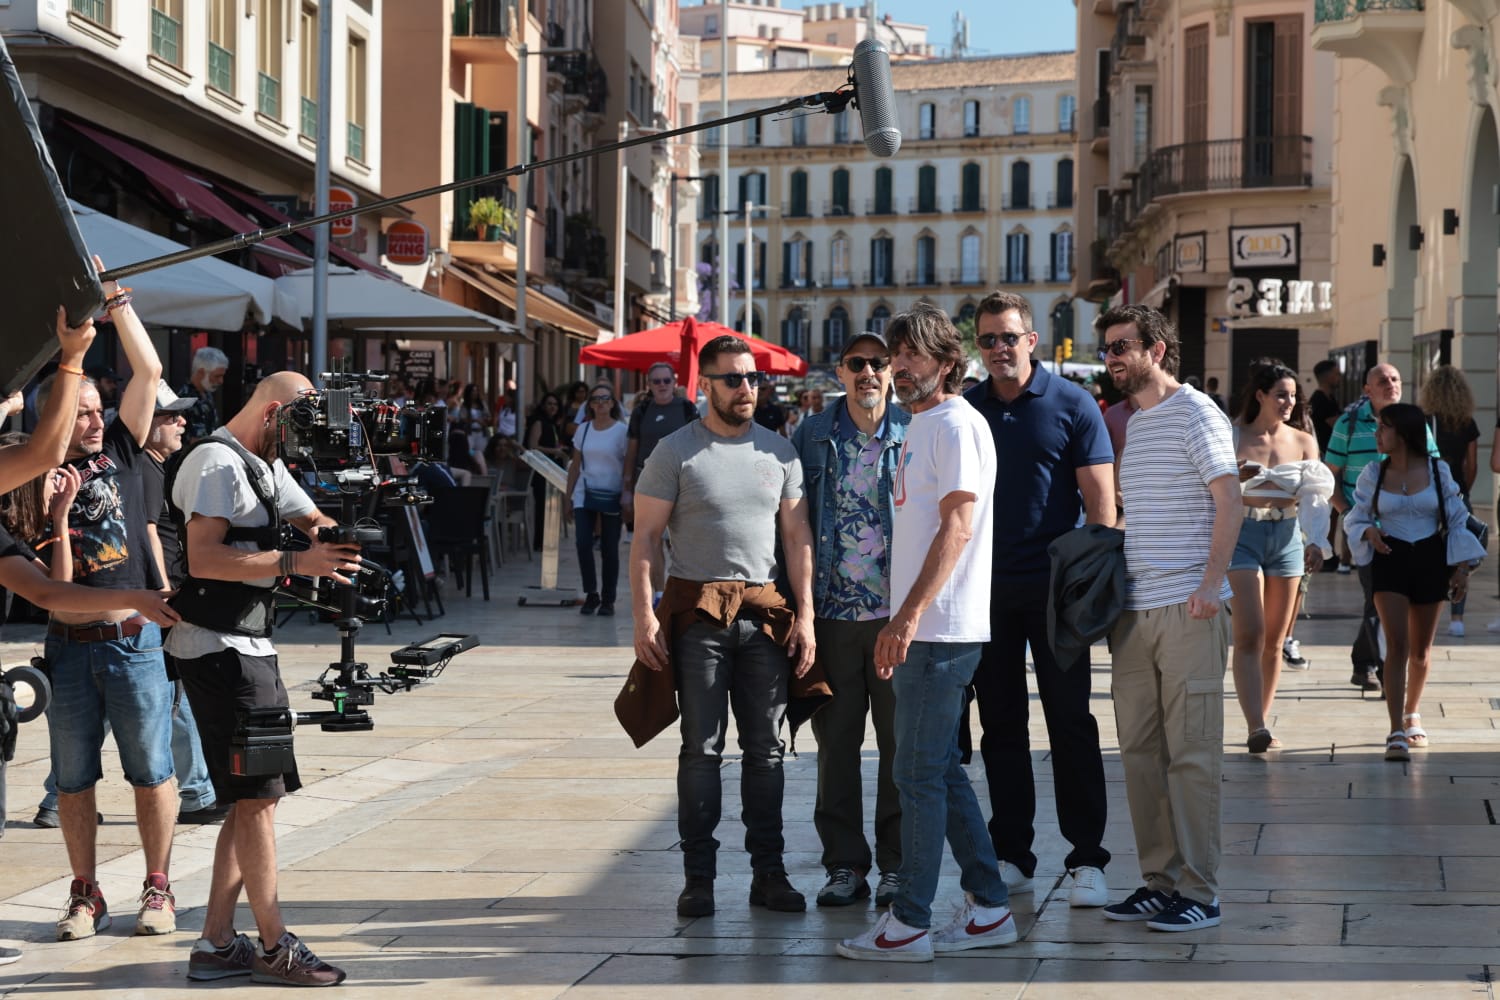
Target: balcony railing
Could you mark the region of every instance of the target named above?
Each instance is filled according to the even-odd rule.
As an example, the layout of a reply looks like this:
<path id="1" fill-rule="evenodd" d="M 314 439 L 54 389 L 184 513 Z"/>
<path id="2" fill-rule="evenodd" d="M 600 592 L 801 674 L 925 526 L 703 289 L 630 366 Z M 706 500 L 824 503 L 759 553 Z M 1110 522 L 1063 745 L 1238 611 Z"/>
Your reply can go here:
<path id="1" fill-rule="evenodd" d="M 1425 9 L 1424 0 L 1314 0 L 1314 19 L 1317 24 L 1346 20 L 1366 12 L 1391 11 L 1411 11 L 1420 12 Z"/>
<path id="2" fill-rule="evenodd" d="M 986 212 L 986 201 L 985 196 L 971 193 L 967 196 L 963 195 L 955 195 L 952 199 L 952 212 Z"/>
<path id="3" fill-rule="evenodd" d="M 800 201 L 787 201 L 782 203 L 781 212 L 782 216 L 786 218 L 806 218 L 811 216 L 807 200 L 804 199 Z"/>
<path id="4" fill-rule="evenodd" d="M 453 35 L 460 36 L 510 37 L 517 22 L 518 0 L 456 0 L 453 18 Z"/>
<path id="5" fill-rule="evenodd" d="M 318 120 L 318 109 L 316 101 L 303 96 L 300 101 L 300 107 L 299 130 L 301 135 L 311 138 L 317 136 Z"/>
<path id="6" fill-rule="evenodd" d="M 1021 211 L 1033 209 L 1032 197 L 1030 192 L 1008 192 L 1003 195 L 1002 210 L 1011 211 Z"/>
<path id="7" fill-rule="evenodd" d="M 866 215 L 892 215 L 896 214 L 894 198 L 886 199 L 866 198 Z"/>
<path id="8" fill-rule="evenodd" d="M 365 162 L 365 128 L 361 125 L 350 121 L 347 128 L 347 155 L 356 161 Z"/>
<path id="9" fill-rule="evenodd" d="M 1028 267 L 1008 267 L 1001 273 L 1001 282 L 1005 284 L 1029 284 L 1033 281 Z"/>
<path id="10" fill-rule="evenodd" d="M 846 272 L 824 271 L 819 274 L 817 287 L 843 289 L 852 288 L 854 284 L 852 273 Z"/>
<path id="11" fill-rule="evenodd" d="M 890 270 L 877 270 L 871 271 L 864 271 L 861 284 L 867 287 L 884 288 L 895 287 L 894 272 Z"/>
<path id="12" fill-rule="evenodd" d="M 1069 190 L 1067 191 L 1053 191 L 1048 193 L 1046 203 L 1048 209 L 1063 208 L 1071 208 L 1073 205 L 1073 192 Z"/>
<path id="13" fill-rule="evenodd" d="M 988 284 L 983 269 L 976 267 L 957 267 L 949 270 L 949 284 L 955 286 L 978 286 Z"/>
<path id="14" fill-rule="evenodd" d="M 833 217 L 838 217 L 851 216 L 853 213 L 851 208 L 852 200 L 838 201 L 828 199 L 823 202 L 823 212 L 824 216 Z"/>
<path id="15" fill-rule="evenodd" d="M 909 213 L 914 214 L 938 214 L 941 210 L 935 193 L 932 197 L 912 196 L 909 200 Z"/>
<path id="16" fill-rule="evenodd" d="M 912 287 L 933 287 L 938 284 L 935 267 L 926 269 L 912 269 L 907 271 L 905 285 Z"/>
<path id="17" fill-rule="evenodd" d="M 1143 27 L 1134 2 L 1128 0 L 1117 5 L 1117 21 L 1111 48 L 1111 68 L 1118 68 L 1144 54 L 1145 42 Z"/>
<path id="18" fill-rule="evenodd" d="M 272 119 L 280 120 L 281 108 L 279 79 L 260 71 L 257 81 L 257 108 L 260 113 Z"/>
<path id="19" fill-rule="evenodd" d="M 211 42 L 208 46 L 208 85 L 223 93 L 234 95 L 234 53 Z"/>
<path id="20" fill-rule="evenodd" d="M 151 9 L 151 52 L 157 57 L 175 66 L 180 66 L 180 51 L 181 23 L 161 10 Z"/>

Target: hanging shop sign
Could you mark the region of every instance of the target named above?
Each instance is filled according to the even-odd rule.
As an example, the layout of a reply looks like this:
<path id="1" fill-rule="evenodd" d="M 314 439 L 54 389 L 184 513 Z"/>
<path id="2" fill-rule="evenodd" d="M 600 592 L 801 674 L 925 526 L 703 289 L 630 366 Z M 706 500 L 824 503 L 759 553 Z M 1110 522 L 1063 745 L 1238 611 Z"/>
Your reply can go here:
<path id="1" fill-rule="evenodd" d="M 1299 227 L 1295 224 L 1252 227 L 1229 227 L 1229 243 L 1230 269 L 1271 268 L 1297 267 L 1299 263 Z"/>
<path id="2" fill-rule="evenodd" d="M 1178 273 L 1206 272 L 1206 232 L 1177 235 L 1174 241 L 1173 252 L 1174 263 L 1173 270 Z"/>
<path id="3" fill-rule="evenodd" d="M 419 265 L 427 262 L 428 252 L 428 233 L 424 225 L 413 220 L 401 220 L 391 224 L 385 235 L 385 255 L 391 264 L 402 265 Z"/>
<path id="4" fill-rule="evenodd" d="M 332 186 L 329 190 L 329 213 L 345 210 L 353 210 L 358 204 L 356 194 L 347 188 Z M 330 226 L 330 237 L 336 239 L 347 238 L 354 235 L 356 228 L 354 216 L 350 215 L 333 220 Z"/>
<path id="5" fill-rule="evenodd" d="M 1243 277 L 1235 277 L 1228 283 L 1227 291 L 1229 309 L 1232 317 L 1298 315 L 1328 312 L 1333 308 L 1333 284 L 1329 281 L 1318 282 L 1297 280 L 1286 281 L 1270 278 L 1257 281 Z"/>

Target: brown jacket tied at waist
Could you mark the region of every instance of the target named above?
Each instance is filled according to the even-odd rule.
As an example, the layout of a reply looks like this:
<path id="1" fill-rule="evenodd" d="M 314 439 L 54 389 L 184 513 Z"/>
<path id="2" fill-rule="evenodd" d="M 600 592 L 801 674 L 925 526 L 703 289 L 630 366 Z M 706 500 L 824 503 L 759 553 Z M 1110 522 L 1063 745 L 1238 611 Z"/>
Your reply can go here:
<path id="1" fill-rule="evenodd" d="M 614 704 L 616 717 L 637 747 L 643 746 L 677 720 L 676 683 L 670 656 L 675 636 L 701 620 L 726 629 L 740 617 L 756 619 L 767 636 L 782 647 L 789 641 L 795 614 L 772 582 L 762 585 L 736 581 L 698 582 L 669 577 L 656 611 L 661 627 L 662 640 L 669 653 L 668 668 L 655 672 L 638 659 L 633 664 L 625 683 Z M 789 676 L 789 703 L 787 715 L 795 743 L 795 730 L 832 697 L 832 691 L 816 661 L 804 677 Z"/>

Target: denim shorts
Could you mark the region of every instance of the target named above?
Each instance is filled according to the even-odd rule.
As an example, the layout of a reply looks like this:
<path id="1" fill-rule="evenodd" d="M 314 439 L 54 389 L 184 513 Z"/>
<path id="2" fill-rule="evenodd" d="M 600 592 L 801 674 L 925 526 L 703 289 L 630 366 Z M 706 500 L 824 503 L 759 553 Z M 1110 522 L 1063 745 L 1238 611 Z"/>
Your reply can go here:
<path id="1" fill-rule="evenodd" d="M 52 688 L 52 700 L 47 712 L 53 770 L 59 792 L 73 794 L 90 790 L 103 776 L 101 759 L 106 715 L 111 724 L 126 780 L 134 787 L 156 787 L 174 776 L 171 736 L 175 685 L 165 674 L 160 627 L 148 622 L 137 636 L 110 641 L 84 642 L 49 634 L 45 647 Z"/>
<path id="2" fill-rule="evenodd" d="M 1277 521 L 1262 521 L 1247 517 L 1242 522 L 1240 534 L 1229 567 L 1229 571 L 1258 571 L 1267 577 L 1295 577 L 1304 575 L 1305 569 L 1304 549 L 1296 516 L 1292 515 Z"/>

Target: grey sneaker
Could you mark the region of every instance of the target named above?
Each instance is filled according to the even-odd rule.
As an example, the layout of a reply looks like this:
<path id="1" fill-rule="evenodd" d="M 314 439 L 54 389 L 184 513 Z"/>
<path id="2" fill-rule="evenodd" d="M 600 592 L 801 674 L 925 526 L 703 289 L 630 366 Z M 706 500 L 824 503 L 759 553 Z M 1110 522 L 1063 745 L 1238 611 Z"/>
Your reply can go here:
<path id="1" fill-rule="evenodd" d="M 279 938 L 274 952 L 268 954 L 262 942 L 256 946 L 250 981 L 265 984 L 314 987 L 331 986 L 344 982 L 345 972 L 322 961 L 295 935 L 288 931 Z"/>
<path id="2" fill-rule="evenodd" d="M 847 867 L 838 867 L 830 870 L 827 882 L 819 892 L 816 899 L 817 905 L 834 907 L 851 905 L 870 896 L 870 889 L 866 880 Z"/>
<path id="3" fill-rule="evenodd" d="M 224 948 L 215 948 L 208 939 L 201 938 L 196 941 L 190 953 L 188 979 L 195 981 L 212 981 L 234 977 L 251 975 L 256 955 L 255 946 L 245 934 L 237 934 Z"/>
<path id="4" fill-rule="evenodd" d="M 890 906 L 895 900 L 901 885 L 898 872 L 891 871 L 881 873 L 875 894 L 875 903 L 878 908 L 885 908 Z"/>

